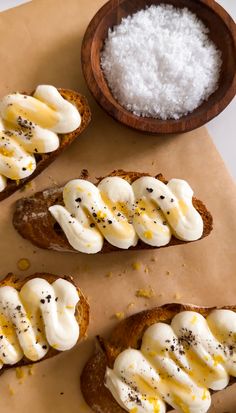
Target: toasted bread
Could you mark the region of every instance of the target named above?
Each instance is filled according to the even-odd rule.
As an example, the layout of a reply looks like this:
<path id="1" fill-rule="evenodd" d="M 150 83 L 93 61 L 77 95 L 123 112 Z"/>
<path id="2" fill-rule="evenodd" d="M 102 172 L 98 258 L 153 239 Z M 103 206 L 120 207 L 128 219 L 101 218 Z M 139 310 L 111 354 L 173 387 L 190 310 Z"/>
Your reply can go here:
<path id="1" fill-rule="evenodd" d="M 113 331 L 108 341 L 98 337 L 99 347 L 91 358 L 84 367 L 81 377 L 81 387 L 82 393 L 87 403 L 95 413 L 125 413 L 124 409 L 120 407 L 108 389 L 104 386 L 105 373 L 107 367 L 113 368 L 116 357 L 127 348 L 140 349 L 143 335 L 146 329 L 154 323 L 164 322 L 169 324 L 174 316 L 178 313 L 184 311 L 195 311 L 206 317 L 216 308 L 199 307 L 192 305 L 186 305 L 174 303 L 168 304 L 138 313 L 121 321 Z M 236 306 L 228 306 L 220 308 L 231 310 L 236 312 Z M 236 379 L 232 379 L 229 384 L 233 384 Z M 169 405 L 169 410 L 173 409 Z"/>
<path id="2" fill-rule="evenodd" d="M 80 299 L 76 307 L 76 311 L 75 316 L 80 328 L 80 332 L 79 341 L 80 341 L 85 337 L 89 322 L 89 307 L 88 303 L 81 290 L 74 283 L 72 278 L 67 276 L 61 277 L 46 273 L 35 273 L 35 274 L 24 279 L 19 279 L 12 274 L 8 274 L 4 279 L 0 281 L 0 287 L 6 286 L 10 286 L 15 288 L 16 290 L 20 291 L 24 284 L 31 279 L 36 278 L 43 278 L 51 284 L 59 278 L 62 278 L 72 283 L 76 287 Z M 6 370 L 11 368 L 20 367 L 33 364 L 52 357 L 60 353 L 62 353 L 51 347 L 45 357 L 35 362 L 26 358 L 25 356 L 17 363 L 13 365 L 7 365 L 5 363 L 0 371 L 0 375 Z"/>
<path id="3" fill-rule="evenodd" d="M 17 201 L 13 219 L 14 226 L 21 236 L 40 248 L 49 249 L 67 252 L 77 252 L 69 243 L 59 225 L 52 216 L 48 209 L 51 205 L 58 204 L 63 205 L 63 187 L 47 189 L 28 198 L 24 198 Z M 211 214 L 200 200 L 193 198 L 193 204 L 202 217 L 204 223 L 203 238 L 210 234 L 213 226 L 213 220 Z M 133 172 L 126 172 L 122 170 L 116 170 L 106 176 L 118 176 L 127 180 L 130 184 L 142 176 L 149 176 L 145 173 Z M 116 251 L 121 251 L 120 249 L 110 244 L 105 240 L 101 253 Z M 146 244 L 139 240 L 138 244 L 134 247 L 129 248 L 134 250 L 156 248 Z M 165 246 L 176 245 L 186 243 L 172 236 L 170 243 Z M 88 174 L 85 169 L 81 174 L 80 179 L 88 179 Z M 155 177 L 165 183 L 168 183 L 160 173 Z M 104 178 L 99 178 L 96 183 L 97 184 Z"/>
<path id="4" fill-rule="evenodd" d="M 0 192 L 0 201 L 4 200 L 26 184 L 32 180 L 44 170 L 48 166 L 70 145 L 87 127 L 90 122 L 91 118 L 91 112 L 86 98 L 77 92 L 67 89 L 58 89 L 58 90 L 62 97 L 70 102 L 76 106 L 81 116 L 81 123 L 79 127 L 71 133 L 65 134 L 59 134 L 60 141 L 60 145 L 58 149 L 50 153 L 39 154 L 35 154 L 35 158 L 37 163 L 37 166 L 35 170 L 29 177 L 16 181 L 12 180 L 8 180 L 6 188 Z"/>

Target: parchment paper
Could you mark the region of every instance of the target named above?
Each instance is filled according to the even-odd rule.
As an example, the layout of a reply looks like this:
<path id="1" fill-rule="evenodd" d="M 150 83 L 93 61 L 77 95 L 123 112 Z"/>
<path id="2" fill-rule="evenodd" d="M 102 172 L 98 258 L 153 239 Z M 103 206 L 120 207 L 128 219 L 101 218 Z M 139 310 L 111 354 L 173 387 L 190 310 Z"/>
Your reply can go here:
<path id="1" fill-rule="evenodd" d="M 23 193 L 18 193 L 0 204 L 0 268 L 2 277 L 11 271 L 22 277 L 37 271 L 51 272 L 59 275 L 68 274 L 73 276 L 88 297 L 91 307 L 91 321 L 88 340 L 73 350 L 34 367 L 32 376 L 26 367 L 24 379 L 17 379 L 14 368 L 0 377 L 0 411 L 5 413 L 33 411 L 37 413 L 80 413 L 89 412 L 80 394 L 79 379 L 82 367 L 93 350 L 95 334 L 107 334 L 117 321 L 114 314 L 121 311 L 127 315 L 155 305 L 176 301 L 210 306 L 236 303 L 235 265 L 236 217 L 236 193 L 234 184 L 204 127 L 188 134 L 171 137 L 152 137 L 129 130 L 109 118 L 96 104 L 88 92 L 81 73 L 80 58 L 81 40 L 88 22 L 104 1 L 100 0 L 36 0 L 28 4 L 0 15 L 0 80 L 0 95 L 16 90 L 31 91 L 37 84 L 46 83 L 78 90 L 89 97 L 93 115 L 92 123 L 86 132 Z M 146 171 L 152 174 L 162 172 L 168 179 L 175 177 L 187 179 L 195 190 L 195 194 L 206 203 L 214 218 L 214 232 L 201 242 L 158 250 L 135 252 L 123 252 L 92 256 L 60 253 L 40 250 L 21 238 L 14 230 L 11 222 L 13 206 L 16 199 L 55 184 L 63 184 L 67 181 L 78 176 L 82 168 L 87 168 L 92 178 L 106 174 L 117 168 L 129 170 Z M 235 387 L 214 396 L 211 413 L 236 412 Z M 136 289 L 153 287 L 156 295 L 149 300 L 135 297 Z M 31 266 L 27 273 L 17 270 L 17 260 L 23 257 L 29 258 Z M 132 265 L 138 263 L 141 267 L 135 270 Z"/>

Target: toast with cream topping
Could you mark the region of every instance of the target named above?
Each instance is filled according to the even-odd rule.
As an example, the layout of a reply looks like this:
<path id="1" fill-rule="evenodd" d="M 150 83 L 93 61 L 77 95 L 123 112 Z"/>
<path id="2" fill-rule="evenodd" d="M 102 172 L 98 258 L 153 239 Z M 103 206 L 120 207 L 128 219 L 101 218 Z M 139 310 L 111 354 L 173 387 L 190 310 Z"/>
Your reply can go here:
<path id="1" fill-rule="evenodd" d="M 41 248 L 64 251 L 91 253 L 117 251 L 123 249 L 139 249 L 154 248 L 180 244 L 200 239 L 209 235 L 212 229 L 213 221 L 210 213 L 202 202 L 192 196 L 193 192 L 187 182 L 181 180 L 173 179 L 168 183 L 160 173 L 154 178 L 147 174 L 136 172 L 126 172 L 122 170 L 115 170 L 105 178 L 99 178 L 95 185 L 89 181 L 87 171 L 83 170 L 79 179 L 71 181 L 63 188 L 52 188 L 38 193 L 28 198 L 24 198 L 17 201 L 13 219 L 14 226 L 21 236 Z"/>
<path id="2" fill-rule="evenodd" d="M 87 127 L 91 119 L 91 112 L 86 98 L 79 93 L 68 89 L 56 89 L 55 87 L 46 85 L 39 85 L 31 95 L 17 93 L 5 96 L 0 102 L 0 201 L 5 199 L 37 176 L 63 152 Z"/>
<path id="3" fill-rule="evenodd" d="M 51 274 L 43 273 L 37 273 L 22 280 L 17 278 L 12 274 L 7 275 L 0 283 L 0 374 L 12 367 L 18 367 L 28 365 L 54 356 L 58 354 L 62 351 L 69 350 L 85 337 L 89 321 L 89 306 L 82 292 L 74 283 L 72 277 L 59 277 Z"/>
<path id="4" fill-rule="evenodd" d="M 83 395 L 87 403 L 95 413 L 122 413 L 126 412 L 139 413 L 163 413 L 174 408 L 180 413 L 206 413 L 211 405 L 211 393 L 222 390 L 235 382 L 236 372 L 236 306 L 231 306 L 220 308 L 209 308 L 174 303 L 168 304 L 138 313 L 123 320 L 115 327 L 108 341 L 98 337 L 99 344 L 94 354 L 85 366 L 81 376 L 81 387 Z"/>

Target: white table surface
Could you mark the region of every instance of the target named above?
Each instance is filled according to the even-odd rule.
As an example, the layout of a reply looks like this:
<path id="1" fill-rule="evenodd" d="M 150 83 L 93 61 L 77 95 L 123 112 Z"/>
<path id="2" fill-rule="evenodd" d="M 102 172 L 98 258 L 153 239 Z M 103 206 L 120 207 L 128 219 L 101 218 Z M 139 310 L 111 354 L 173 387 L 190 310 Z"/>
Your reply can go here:
<path id="1" fill-rule="evenodd" d="M 236 114 L 236 98 L 234 98 L 230 105 L 215 119 L 209 122 L 207 126 L 213 140 L 226 164 L 232 176 L 236 179 L 236 124 L 235 120 Z M 236 0 L 217 0 L 230 14 L 236 20 Z M 2 11 L 30 1 L 31 0 L 0 0 L 0 11 Z"/>

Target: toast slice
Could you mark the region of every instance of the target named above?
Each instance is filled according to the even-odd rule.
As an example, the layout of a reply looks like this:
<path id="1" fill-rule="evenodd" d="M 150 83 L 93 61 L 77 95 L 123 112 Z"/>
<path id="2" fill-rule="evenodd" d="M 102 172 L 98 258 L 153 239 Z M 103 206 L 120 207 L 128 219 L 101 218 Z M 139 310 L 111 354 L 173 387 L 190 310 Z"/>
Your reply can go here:
<path id="1" fill-rule="evenodd" d="M 71 283 L 76 287 L 80 299 L 76 307 L 75 316 L 78 324 L 80 328 L 80 333 L 78 342 L 85 338 L 89 322 L 89 305 L 86 299 L 81 290 L 77 287 L 73 281 L 72 277 L 64 276 L 66 277 L 61 277 L 47 273 L 37 273 L 24 279 L 19 279 L 14 275 L 10 273 L 4 279 L 0 281 L 0 288 L 5 286 L 9 286 L 14 288 L 19 292 L 26 282 L 32 279 L 36 278 L 40 278 L 45 280 L 51 284 L 58 279 L 62 278 Z M 13 365 L 4 364 L 0 371 L 0 375 L 6 370 L 11 368 L 20 367 L 34 364 L 52 357 L 62 352 L 50 347 L 46 355 L 41 359 L 35 362 L 26 358 L 25 356 L 17 363 Z"/>
<path id="2" fill-rule="evenodd" d="M 59 225 L 52 216 L 48 209 L 51 206 L 55 204 L 63 205 L 63 187 L 58 188 L 53 188 L 45 190 L 27 198 L 23 198 L 17 201 L 13 219 L 13 225 L 22 237 L 30 241 L 35 245 L 41 248 L 67 252 L 78 252 L 71 246 Z M 213 220 L 211 214 L 200 200 L 193 198 L 193 204 L 202 217 L 204 223 L 203 238 L 209 235 L 213 227 Z M 117 176 L 126 180 L 131 183 L 143 176 L 149 176 L 145 173 L 133 172 L 126 172 L 122 170 L 116 170 L 106 176 Z M 101 252 L 103 253 L 122 250 L 105 241 Z M 129 248 L 134 250 L 155 248 L 139 240 L 138 244 L 134 247 Z M 177 245 L 187 243 L 172 236 L 170 243 L 164 246 Z M 82 179 L 88 179 L 88 174 L 87 170 L 83 170 L 79 178 Z M 160 173 L 155 177 L 165 183 L 168 183 Z M 97 179 L 96 186 L 104 178 L 102 177 Z"/>
<path id="3" fill-rule="evenodd" d="M 81 377 L 81 387 L 82 393 L 87 403 L 95 413 L 125 413 L 126 411 L 118 404 L 104 384 L 106 368 L 108 367 L 112 368 L 117 357 L 121 352 L 129 348 L 136 349 L 140 349 L 143 335 L 147 328 L 154 324 L 159 322 L 170 323 L 175 315 L 183 311 L 193 311 L 201 314 L 202 316 L 206 317 L 218 307 L 200 307 L 192 305 L 187 305 L 174 303 L 168 304 L 138 313 L 123 320 L 116 326 L 108 340 L 97 337 L 98 346 L 94 354 L 87 363 L 84 368 Z M 236 306 L 228 306 L 219 308 L 230 310 L 236 312 Z M 230 385 L 234 383 L 236 379 L 231 379 Z M 169 405 L 167 410 L 174 410 Z"/>
<path id="4" fill-rule="evenodd" d="M 50 153 L 39 154 L 35 154 L 35 158 L 37 163 L 37 166 L 35 170 L 29 177 L 16 181 L 9 179 L 6 188 L 0 192 L 0 201 L 4 200 L 26 184 L 32 180 L 38 175 L 47 167 L 69 146 L 87 127 L 90 122 L 91 118 L 91 112 L 87 100 L 84 96 L 77 92 L 67 89 L 59 89 L 58 90 L 62 97 L 67 100 L 71 103 L 75 105 L 79 112 L 81 116 L 81 124 L 77 129 L 70 133 L 64 134 L 58 134 L 60 141 L 60 145 L 58 149 Z"/>

